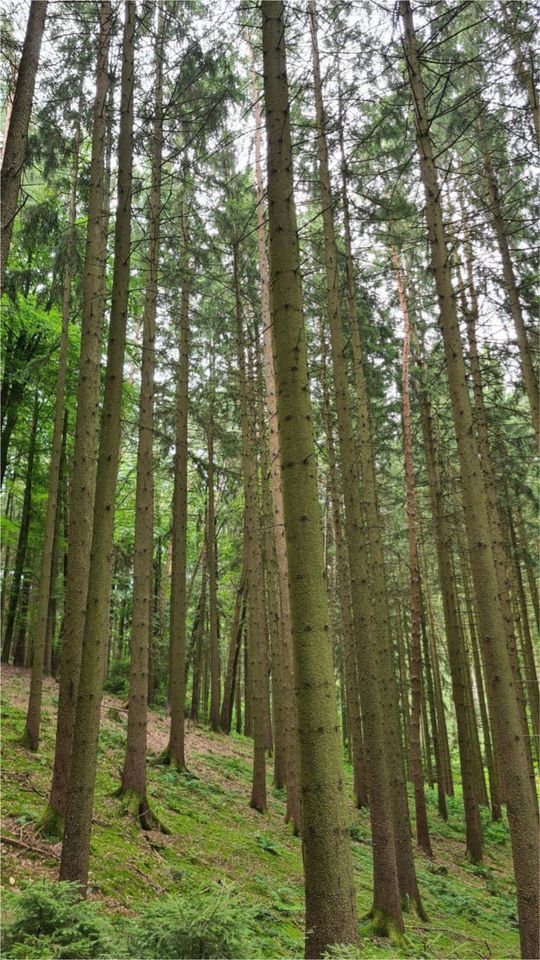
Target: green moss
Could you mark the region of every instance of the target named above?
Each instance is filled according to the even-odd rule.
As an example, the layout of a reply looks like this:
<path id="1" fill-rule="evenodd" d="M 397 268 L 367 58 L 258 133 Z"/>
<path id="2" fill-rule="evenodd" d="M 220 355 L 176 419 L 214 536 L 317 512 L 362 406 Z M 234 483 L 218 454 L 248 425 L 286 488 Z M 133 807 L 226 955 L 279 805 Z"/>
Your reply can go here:
<path id="1" fill-rule="evenodd" d="M 188 772 L 178 772 L 169 766 L 148 765 L 148 791 L 154 813 L 172 830 L 169 836 L 139 829 L 137 814 L 123 815 L 122 803 L 113 794 L 118 787 L 125 745 L 125 729 L 105 714 L 102 730 L 90 864 L 90 895 L 107 918 L 121 922 L 126 915 L 137 918 L 146 904 L 208 883 L 234 881 L 243 901 L 255 913 L 256 956 L 290 958 L 303 956 L 303 893 L 301 840 L 293 837 L 284 823 L 285 795 L 269 790 L 269 810 L 264 822 L 249 807 L 252 743 L 242 736 L 209 735 L 198 729 L 198 752 L 187 750 Z M 417 868 L 422 899 L 430 921 L 427 925 L 412 910 L 405 915 L 405 938 L 381 936 L 380 920 L 363 928 L 361 946 L 355 958 L 417 957 L 470 959 L 476 956 L 519 957 L 519 946 L 507 822 L 492 824 L 487 810 L 483 815 L 486 832 L 485 863 L 476 867 L 465 858 L 462 800 L 457 783 L 456 797 L 449 800 L 449 822 L 441 823 L 435 803 L 427 801 L 436 857 L 432 865 L 419 856 Z M 47 850 L 47 834 L 35 835 L 36 825 L 48 818 L 47 803 L 54 749 L 54 715 L 51 695 L 44 695 L 43 735 L 39 753 L 30 755 L 19 743 L 26 712 L 9 701 L 27 691 L 20 678 L 7 677 L 4 684 L 2 773 L 4 833 Z M 350 821 L 359 916 L 368 912 L 372 899 L 372 860 L 368 810 L 355 810 L 351 802 Z M 40 877 L 56 880 L 58 861 L 51 846 L 51 856 L 4 847 L 4 882 L 19 891 L 25 881 Z M 350 796 L 352 773 L 347 766 L 347 781 Z M 224 754 L 224 742 L 232 748 Z"/>

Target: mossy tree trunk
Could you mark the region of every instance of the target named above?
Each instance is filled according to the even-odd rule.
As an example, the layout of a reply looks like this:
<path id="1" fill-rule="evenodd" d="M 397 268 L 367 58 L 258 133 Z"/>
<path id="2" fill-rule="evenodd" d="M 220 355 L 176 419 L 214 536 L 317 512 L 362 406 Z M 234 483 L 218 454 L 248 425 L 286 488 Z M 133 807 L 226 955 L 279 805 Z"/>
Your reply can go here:
<path id="1" fill-rule="evenodd" d="M 122 54 L 121 109 L 118 152 L 117 214 L 116 219 L 112 297 L 96 485 L 100 496 L 96 499 L 93 522 L 92 548 L 89 566 L 88 596 L 81 654 L 81 665 L 73 739 L 72 755 L 60 873 L 62 879 L 76 880 L 85 887 L 87 881 L 92 815 L 96 773 L 100 712 L 106 654 L 110 625 L 110 602 L 113 560 L 114 509 L 120 448 L 122 387 L 130 272 L 133 129 L 134 47 L 136 19 L 132 4 L 126 1 Z M 62 808 L 54 805 L 52 792 L 50 803 L 52 814 L 62 812 Z"/>
<path id="2" fill-rule="evenodd" d="M 107 216 L 106 179 L 105 163 L 108 121 L 107 104 L 109 85 L 109 54 L 112 25 L 112 10 L 110 2 L 101 2 L 99 9 L 100 28 L 98 40 L 95 96 L 93 108 L 92 145 L 82 307 L 81 346 L 73 460 L 70 488 L 70 516 L 68 550 L 69 561 L 67 569 L 59 671 L 60 679 L 53 775 L 45 826 L 58 831 L 65 812 L 70 773 L 89 579 L 96 477 L 96 456 L 103 316 L 102 284 L 105 259 L 103 221 Z"/>
<path id="3" fill-rule="evenodd" d="M 288 86 L 286 64 L 284 10 L 282 0 L 262 0 L 262 24 L 266 133 L 267 137 L 269 248 L 273 346 L 286 537 L 299 731 L 302 800 L 302 823 L 306 908 L 306 930 L 305 957 L 318 958 L 334 943 L 358 943 L 355 894 L 345 804 L 343 771 L 324 576 L 315 451 L 308 381 L 306 336 L 303 315 L 299 255 L 294 196 Z"/>
<path id="4" fill-rule="evenodd" d="M 270 486 L 273 510 L 273 530 L 279 589 L 279 624 L 281 648 L 282 683 L 282 713 L 285 778 L 287 794 L 286 822 L 291 822 L 294 833 L 299 833 L 301 829 L 301 810 L 299 786 L 300 776 L 298 734 L 288 575 L 278 428 L 275 375 L 273 356 L 273 330 L 270 303 L 269 271 L 266 244 L 266 225 L 265 192 L 261 158 L 263 119 L 252 56 L 251 46 L 248 46 L 252 77 L 252 99 L 255 122 L 255 166 L 257 205 L 257 238 L 258 260 L 261 289 L 261 312 L 265 385 L 268 422 L 270 473 Z"/>

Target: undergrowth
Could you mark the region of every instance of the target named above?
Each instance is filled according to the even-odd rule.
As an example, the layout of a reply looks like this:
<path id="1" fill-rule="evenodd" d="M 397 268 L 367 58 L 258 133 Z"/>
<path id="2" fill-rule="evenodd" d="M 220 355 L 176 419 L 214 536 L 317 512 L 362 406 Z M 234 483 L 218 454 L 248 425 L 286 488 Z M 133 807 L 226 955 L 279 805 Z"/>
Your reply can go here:
<path id="1" fill-rule="evenodd" d="M 2 785 L 3 809 L 2 835 L 24 845 L 18 847 L 3 843 L 4 920 L 3 953 L 6 958 L 119 957 L 216 957 L 299 958 L 303 956 L 303 897 L 301 841 L 284 825 L 285 801 L 283 791 L 268 790 L 269 811 L 263 817 L 249 808 L 252 741 L 235 734 L 230 737 L 188 727 L 186 752 L 189 772 L 180 773 L 152 761 L 148 766 L 148 794 L 154 810 L 171 831 L 171 836 L 141 830 L 125 816 L 115 795 L 122 768 L 126 718 L 123 701 L 108 697 L 104 703 L 91 853 L 88 901 L 81 903 L 73 889 L 56 884 L 59 848 L 38 833 L 38 824 L 45 807 L 52 769 L 56 684 L 46 680 L 44 695 L 43 735 L 38 754 L 29 754 L 18 742 L 24 723 L 28 675 L 7 670 L 4 680 Z M 438 817 L 436 791 L 425 790 L 435 858 L 432 862 L 418 854 L 416 864 L 423 902 L 430 920 L 426 925 L 411 912 L 405 916 L 406 938 L 400 949 L 362 929 L 360 948 L 334 948 L 333 957 L 368 958 L 406 957 L 429 958 L 518 958 L 519 946 L 507 822 L 491 822 L 488 811 L 482 811 L 486 842 L 484 863 L 474 867 L 465 857 L 462 797 L 457 782 L 455 798 L 449 798 L 447 823 Z M 370 912 L 372 892 L 372 860 L 368 811 L 354 809 L 351 801 L 349 823 L 360 918 Z M 159 756 L 167 743 L 168 727 L 165 714 L 150 712 L 149 760 Z M 28 900 L 40 904 L 40 918 L 27 909 Z M 349 797 L 353 772 L 346 763 Z M 271 783 L 271 759 L 267 779 Z"/>

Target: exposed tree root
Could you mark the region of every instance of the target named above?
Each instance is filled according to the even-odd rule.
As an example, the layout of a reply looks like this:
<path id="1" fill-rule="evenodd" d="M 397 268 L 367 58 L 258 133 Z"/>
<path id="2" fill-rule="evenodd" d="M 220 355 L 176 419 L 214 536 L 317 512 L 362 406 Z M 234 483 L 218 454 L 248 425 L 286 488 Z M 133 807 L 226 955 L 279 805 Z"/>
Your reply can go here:
<path id="1" fill-rule="evenodd" d="M 116 794 L 121 800 L 124 813 L 132 817 L 140 826 L 142 830 L 160 832 L 167 835 L 171 834 L 170 829 L 165 826 L 153 812 L 150 807 L 146 795 L 142 797 L 133 789 L 125 790 L 120 788 Z"/>
<path id="2" fill-rule="evenodd" d="M 414 913 L 423 923 L 428 923 L 429 919 L 419 898 L 412 897 L 408 895 L 402 895 L 401 902 L 403 912 Z"/>
<path id="3" fill-rule="evenodd" d="M 369 913 L 364 919 L 369 922 L 368 925 L 370 934 L 375 936 L 388 938 L 396 947 L 403 948 L 406 944 L 406 939 L 403 932 L 395 918 L 378 907 L 373 907 Z"/>
<path id="4" fill-rule="evenodd" d="M 37 826 L 37 832 L 51 840 L 61 840 L 63 836 L 64 822 L 64 817 L 49 804 L 48 804 Z"/>

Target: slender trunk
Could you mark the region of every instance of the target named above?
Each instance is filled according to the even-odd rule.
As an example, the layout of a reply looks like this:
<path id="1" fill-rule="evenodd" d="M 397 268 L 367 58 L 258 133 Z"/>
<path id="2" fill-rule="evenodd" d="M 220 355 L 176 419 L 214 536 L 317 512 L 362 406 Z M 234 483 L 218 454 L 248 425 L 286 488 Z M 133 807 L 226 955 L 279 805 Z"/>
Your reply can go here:
<path id="1" fill-rule="evenodd" d="M 420 171 L 425 190 L 426 212 L 432 264 L 438 299 L 448 382 L 461 470 L 466 524 L 474 585 L 480 619 L 481 646 L 488 692 L 492 708 L 496 744 L 509 820 L 516 882 L 521 948 L 523 957 L 534 957 L 540 953 L 538 922 L 539 895 L 538 886 L 538 820 L 531 790 L 525 740 L 521 724 L 507 647 L 505 626 L 500 604 L 499 589 L 492 547 L 486 499 L 474 429 L 472 410 L 467 388 L 465 365 L 451 275 L 451 269 L 440 201 L 440 190 L 420 68 L 417 42 L 410 3 L 402 0 L 400 9 L 404 25 L 404 45 L 410 84 L 413 95 Z"/>
<path id="2" fill-rule="evenodd" d="M 127 807 L 146 830 L 155 825 L 146 797 L 147 707 L 148 677 L 148 647 L 152 608 L 152 578 L 154 489 L 153 476 L 153 443 L 156 322 L 160 244 L 161 194 L 163 135 L 163 93 L 162 86 L 164 35 L 164 9 L 158 6 L 156 10 L 155 50 L 154 109 L 151 157 L 151 181 L 148 218 L 149 235 L 147 261 L 147 275 L 143 316 L 142 359 L 138 435 L 135 517 L 133 610 L 130 652 L 130 667 L 127 742 L 120 792 Z"/>
<path id="3" fill-rule="evenodd" d="M 354 631 L 351 602 L 349 572 L 347 558 L 347 551 L 341 514 L 340 497 L 333 431 L 331 420 L 330 401 L 327 372 L 326 342 L 322 330 L 321 343 L 322 362 L 321 367 L 321 378 L 330 492 L 336 562 L 336 574 L 341 626 L 342 654 L 341 658 L 344 670 L 346 695 L 341 699 L 346 708 L 343 715 L 349 720 L 347 733 L 350 744 L 354 781 L 354 793 L 357 807 L 368 806 L 368 788 L 365 751 L 362 733 L 362 724 L 360 698 L 357 661 L 354 642 Z"/>
<path id="4" fill-rule="evenodd" d="M 9 125 L 2 159 L 1 174 L 1 193 L 2 197 L 1 226 L 0 289 L 3 289 L 6 266 L 9 254 L 13 225 L 17 212 L 17 204 L 22 173 L 26 160 L 29 126 L 32 108 L 35 82 L 38 66 L 47 10 L 47 0 L 31 0 L 26 32 L 18 72 Z"/>
<path id="5" fill-rule="evenodd" d="M 373 436 L 371 422 L 369 397 L 364 368 L 362 345 L 360 335 L 356 283 L 351 236 L 347 180 L 348 174 L 341 122 L 339 126 L 342 180 L 341 193 L 343 211 L 344 239 L 347 280 L 347 310 L 353 357 L 359 457 L 363 506 L 365 515 L 374 601 L 373 605 L 379 643 L 379 678 L 381 685 L 381 699 L 384 704 L 385 720 L 385 748 L 392 807 L 398 879 L 403 909 L 414 909 L 421 919 L 427 920 L 421 901 L 415 870 L 406 784 L 406 766 L 409 761 L 409 752 L 403 750 L 403 740 L 407 738 L 409 726 L 403 728 L 399 707 L 399 700 L 386 580 L 382 535 L 383 525 L 379 509 Z"/>
<path id="6" fill-rule="evenodd" d="M 105 189 L 106 185 L 105 160 L 108 118 L 106 109 L 109 85 L 108 61 L 112 23 L 111 3 L 104 0 L 99 5 L 99 30 L 97 54 L 87 232 L 83 285 L 81 340 L 73 464 L 70 487 L 70 515 L 67 570 L 59 670 L 60 680 L 54 765 L 51 792 L 43 826 L 59 834 L 65 810 L 70 773 L 90 569 L 96 470 L 96 450 L 103 315 L 102 286 L 105 261 L 103 221 L 106 217 Z"/>
<path id="7" fill-rule="evenodd" d="M 34 466 L 39 406 L 39 395 L 36 387 L 34 399 L 32 420 L 24 485 L 24 491 L 20 525 L 14 571 L 10 587 L 9 601 L 1 661 L 8 664 L 10 655 L 16 616 L 22 579 L 26 558 L 32 506 L 32 489 L 34 478 Z"/>
<path id="8" fill-rule="evenodd" d="M 239 584 L 237 589 L 231 627 L 231 633 L 220 718 L 220 726 L 224 733 L 230 733 L 231 728 L 233 704 L 234 699 L 240 654 L 243 625 L 243 619 L 242 615 L 245 604 L 245 596 L 247 572 L 247 562 L 246 547 L 247 539 L 244 531 L 244 542 L 242 568 Z"/>
<path id="9" fill-rule="evenodd" d="M 20 596 L 19 608 L 17 622 L 17 627 L 13 655 L 13 662 L 14 666 L 27 667 L 31 666 L 32 650 L 32 644 L 31 635 L 27 632 L 28 622 L 28 613 L 30 606 L 30 597 L 33 585 L 33 578 L 30 570 L 25 574 Z"/>
<path id="10" fill-rule="evenodd" d="M 422 665 L 421 658 L 421 597 L 420 574 L 416 530 L 417 524 L 410 402 L 409 368 L 410 356 L 410 323 L 398 256 L 394 249 L 392 257 L 404 327 L 402 362 L 402 416 L 404 444 L 408 556 L 409 561 L 411 628 L 410 642 L 411 716 L 410 738 L 411 768 L 415 799 L 417 845 L 429 857 L 433 856 L 428 826 L 420 748 L 421 678 Z"/>
<path id="11" fill-rule="evenodd" d="M 528 693 L 527 698 L 529 705 L 535 740 L 535 754 L 538 762 L 540 758 L 540 702 L 537 670 L 534 654 L 534 647 L 531 634 L 525 593 L 517 549 L 517 539 L 511 512 L 508 510 L 508 526 L 512 542 L 515 571 L 515 581 L 522 628 L 522 654 Z"/>
<path id="12" fill-rule="evenodd" d="M 380 683 L 381 637 L 375 618 L 360 496 L 359 480 L 345 354 L 345 343 L 342 325 L 332 196 L 330 182 L 317 38 L 315 6 L 310 2 L 310 9 L 314 87 L 318 140 L 318 171 L 323 230 L 326 291 L 326 307 L 329 325 L 338 434 L 338 444 L 345 504 L 344 521 L 350 572 L 354 635 L 357 654 L 361 661 L 359 679 L 364 727 L 373 850 L 374 897 L 372 910 L 374 926 L 381 935 L 398 935 L 404 930 L 398 880 L 393 815 L 386 755 Z"/>
<path id="13" fill-rule="evenodd" d="M 238 665 L 235 692 L 235 727 L 237 735 L 242 733 L 242 658 L 241 654 L 242 646 L 242 634 L 240 634 L 239 641 L 239 646 Z M 245 626 L 246 608 L 246 603 L 245 599 L 242 608 L 242 622 Z"/>
<path id="14" fill-rule="evenodd" d="M 61 493 L 65 482 L 67 429 L 68 422 L 67 411 L 63 417 L 60 464 L 58 480 L 58 491 L 52 554 L 51 559 L 51 573 L 50 578 L 46 641 L 44 663 L 44 675 L 51 675 L 52 671 L 54 641 L 56 629 L 57 601 L 58 552 L 62 523 L 62 516 Z"/>
<path id="15" fill-rule="evenodd" d="M 434 751 L 439 815 L 446 821 L 448 817 L 445 788 L 446 784 L 445 772 L 443 768 L 442 744 L 436 708 L 429 640 L 425 615 L 423 615 L 421 622 L 422 650 L 424 669 L 425 687 L 428 701 Z"/>
<path id="16" fill-rule="evenodd" d="M 112 298 L 97 474 L 98 497 L 95 503 L 90 557 L 88 561 L 82 552 L 77 558 L 88 578 L 86 615 L 83 622 L 83 641 L 78 655 L 80 665 L 76 675 L 78 692 L 75 721 L 67 714 L 72 725 L 71 742 L 64 740 L 63 755 L 57 750 L 56 764 L 61 764 L 63 757 L 71 762 L 69 789 L 65 811 L 65 827 L 60 872 L 61 879 L 77 880 L 85 889 L 87 877 L 100 719 L 100 708 L 104 678 L 105 658 L 109 632 L 113 549 L 114 510 L 120 448 L 122 383 L 129 287 L 132 165 L 135 10 L 126 2 L 122 54 L 121 108 L 118 154 L 117 215 L 116 220 Z M 63 813 L 63 778 L 67 774 L 60 766 L 57 792 L 53 786 L 50 802 L 51 814 Z M 79 521 L 74 516 L 75 504 L 79 502 L 81 489 L 72 487 L 71 528 Z M 73 575 L 70 551 L 68 563 L 68 582 Z M 63 646 L 68 644 L 66 634 Z"/>
<path id="17" fill-rule="evenodd" d="M 214 492 L 214 433 L 213 404 L 214 400 L 212 395 L 210 402 L 210 409 L 207 430 L 208 476 L 207 527 L 207 550 L 210 641 L 210 726 L 212 730 L 219 730 L 220 684 L 218 630 L 217 587 L 216 530 Z M 213 371 L 213 352 L 214 348 L 213 344 L 208 346 L 211 353 L 211 380 L 210 389 L 213 395 L 214 388 Z"/>
<path id="18" fill-rule="evenodd" d="M 176 424 L 173 506 L 170 615 L 169 680 L 169 699 L 171 718 L 169 741 L 164 759 L 181 770 L 185 768 L 184 718 L 186 674 L 185 668 L 186 652 L 186 618 L 188 599 L 186 593 L 187 507 L 188 423 L 189 369 L 189 319 L 191 283 L 187 199 L 187 167 L 185 165 L 181 211 L 181 298 L 178 337 L 179 356 L 177 369 L 175 418 Z"/>
<path id="19" fill-rule="evenodd" d="M 472 600 L 464 551 L 460 549 L 460 563 L 462 568 L 464 595 L 469 631 L 470 642 L 473 660 L 475 681 L 483 734 L 485 756 L 488 773 L 492 820 L 500 820 L 502 816 L 501 808 L 503 801 L 499 768 L 493 745 L 493 723 L 489 711 L 485 693 L 485 686 L 479 651 L 478 639 Z"/>
<path id="20" fill-rule="evenodd" d="M 197 614 L 193 625 L 195 638 L 194 655 L 192 690 L 192 695 L 190 711 L 190 719 L 196 723 L 199 717 L 200 701 L 200 693 L 203 657 L 203 642 L 206 611 L 207 577 L 206 563 L 203 562 L 201 582 L 201 588 Z"/>
<path id="21" fill-rule="evenodd" d="M 522 556 L 525 567 L 531 602 L 534 610 L 537 630 L 540 632 L 540 600 L 538 588 L 536 580 L 536 571 L 530 555 L 523 517 L 522 512 L 518 503 L 517 519 L 519 535 L 519 539 L 520 555 Z"/>
<path id="22" fill-rule="evenodd" d="M 73 146 L 68 225 L 68 260 L 64 271 L 62 310 L 62 324 L 56 380 L 54 416 L 48 479 L 48 493 L 42 551 L 34 640 L 34 649 L 30 690 L 25 727 L 24 739 L 29 749 L 36 751 L 39 741 L 43 667 L 47 633 L 47 628 L 53 570 L 52 563 L 57 522 L 60 471 L 61 463 L 68 352 L 68 336 L 73 264 L 71 253 L 74 247 L 80 135 L 80 128 L 77 122 Z"/>
<path id="23" fill-rule="evenodd" d="M 259 538 L 259 515 L 257 493 L 257 465 L 255 453 L 255 444 L 248 406 L 244 335 L 239 283 L 240 267 L 238 260 L 238 246 L 235 238 L 233 245 L 233 262 L 235 290 L 237 357 L 239 376 L 241 429 L 242 433 L 242 464 L 245 510 L 245 530 L 247 539 L 248 589 L 248 643 L 249 693 L 252 709 L 254 748 L 252 789 L 250 805 L 263 813 L 267 808 L 266 792 L 264 701 L 266 693 L 266 679 L 264 675 L 264 660 L 262 646 L 265 635 L 264 610 L 262 591 L 262 561 Z"/>
<path id="24" fill-rule="evenodd" d="M 509 302 L 510 312 L 516 333 L 522 377 L 530 408 L 533 427 L 535 431 L 538 445 L 540 445 L 540 404 L 538 379 L 533 366 L 531 347 L 528 340 L 513 262 L 508 239 L 507 229 L 502 210 L 499 189 L 496 176 L 485 140 L 482 124 L 480 122 L 480 132 L 484 165 L 484 172 L 488 196 L 489 206 L 503 267 L 504 285 Z"/>
<path id="25" fill-rule="evenodd" d="M 263 120 L 253 63 L 250 58 L 252 70 L 252 99 L 255 118 L 255 163 L 257 206 L 257 236 L 259 272 L 261 288 L 261 316 L 263 331 L 263 351 L 269 438 L 270 470 L 270 482 L 273 511 L 273 528 L 278 575 L 280 609 L 279 614 L 283 684 L 283 732 L 285 772 L 287 795 L 286 822 L 291 822 L 294 833 L 298 834 L 301 829 L 300 778 L 300 766 L 291 620 L 282 484 L 277 414 L 276 386 L 273 353 L 273 334 L 270 299 L 269 271 L 266 247 L 265 185 L 263 179 L 261 156 Z M 250 45 L 248 49 L 251 59 L 252 53 Z"/>
<path id="26" fill-rule="evenodd" d="M 358 943 L 355 896 L 350 845 L 343 792 L 344 777 L 337 721 L 337 708 L 324 579 L 315 451 L 308 384 L 306 336 L 303 315 L 292 163 L 292 153 L 282 0 L 263 0 L 262 8 L 265 114 L 267 136 L 269 244 L 274 357 L 291 611 L 298 716 L 302 801 L 302 827 L 306 909 L 306 957 L 319 958 L 332 943 Z"/>

